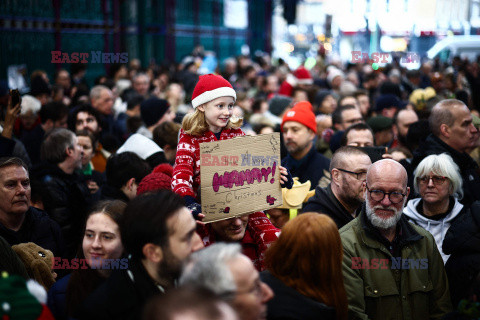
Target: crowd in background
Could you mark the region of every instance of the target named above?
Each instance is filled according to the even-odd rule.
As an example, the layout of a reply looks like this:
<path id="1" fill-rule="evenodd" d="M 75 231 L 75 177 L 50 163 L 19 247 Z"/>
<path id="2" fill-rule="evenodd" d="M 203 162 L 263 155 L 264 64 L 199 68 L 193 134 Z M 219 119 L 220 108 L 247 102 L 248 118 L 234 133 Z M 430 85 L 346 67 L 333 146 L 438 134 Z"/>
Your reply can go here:
<path id="1" fill-rule="evenodd" d="M 342 255 L 356 251 L 351 230 L 341 228 L 368 215 L 368 201 L 399 203 L 407 219 L 431 233 L 433 238 L 414 228 L 412 236 L 420 235 L 441 254 L 428 252 L 428 258 L 438 274 L 437 282 L 418 291 L 434 290 L 439 306 L 429 307 L 432 318 L 441 319 L 459 306 L 464 317 L 468 308 L 460 303 L 478 299 L 480 284 L 480 205 L 480 60 L 470 61 L 455 57 L 451 62 L 423 61 L 419 70 L 406 70 L 395 60 L 375 71 L 369 63 L 345 64 L 320 54 L 312 68 L 291 68 L 281 59 L 273 59 L 266 53 L 228 58 L 209 70 L 229 81 L 236 94 L 229 119 L 244 119 L 240 129 L 247 135 L 282 132 L 282 165 L 294 179 L 293 189 L 283 189 L 283 205 L 279 208 L 205 225 L 198 222 L 202 218 L 196 193 L 186 195 L 175 190 L 182 121 L 198 111 L 192 102 L 208 54 L 199 49 L 177 64 L 144 66 L 135 58 L 127 64 L 108 65 L 108 74 L 97 77 L 91 86 L 86 80 L 88 64 L 64 65 L 51 76 L 43 70 L 34 70 L 29 77 L 30 92 L 22 96 L 20 105 L 13 105 L 7 86 L 0 87 L 1 125 L 0 158 L 0 178 L 0 232 L 2 248 L 32 242 L 61 259 L 88 259 L 87 270 L 57 270 L 56 281 L 40 281 L 53 275 L 35 277 L 49 291 L 48 306 L 57 319 L 123 318 L 126 312 L 135 319 L 144 308 L 145 319 L 168 319 L 194 312 L 198 319 L 307 319 L 320 314 L 327 319 L 347 319 L 347 311 L 360 319 L 365 314 L 378 319 L 388 314 L 375 310 L 375 293 L 365 287 L 365 305 L 359 307 L 355 295 L 356 276 L 342 271 Z M 406 193 L 396 202 L 397 191 L 365 189 L 364 181 L 374 184 L 376 167 L 399 170 L 391 160 L 405 168 L 392 179 L 405 176 Z M 94 257 L 105 259 L 129 259 L 129 274 L 95 269 L 91 261 Z M 245 279 L 251 276 L 252 285 L 245 292 L 257 298 L 242 298 L 236 272 Z M 0 261 L 0 267 L 28 278 L 33 278 L 32 271 Z M 186 238 L 184 246 L 172 247 L 173 236 Z M 153 239 L 165 250 L 160 253 L 148 245 Z M 143 304 L 159 291 L 172 293 Z M 407 301 L 413 306 L 421 300 L 413 292 Z M 222 247 L 221 241 L 241 243 L 241 247 Z M 439 199 L 431 200 L 430 188 L 437 190 Z M 233 276 L 220 279 L 229 265 Z M 450 284 L 451 299 L 435 291 L 447 291 Z M 307 270 L 309 265 L 318 269 L 319 277 Z M 164 218 L 155 217 L 156 210 L 167 212 Z M 100 234 L 105 237 L 103 245 L 94 239 Z M 472 314 L 480 318 L 478 302 Z M 169 219 L 174 216 L 182 224 L 178 226 Z M 207 270 L 218 268 L 218 278 Z M 395 311 L 396 302 L 384 300 Z M 370 166 L 378 161 L 377 165 L 367 177 Z M 168 233 L 157 240 L 156 233 Z M 153 196 L 152 191 L 168 190 Z M 113 298 L 100 298 L 108 292 Z M 241 275 L 240 267 L 250 272 Z M 181 287 L 173 290 L 180 278 Z M 139 286 L 129 284 L 129 277 Z M 17 192 L 16 181 L 23 189 Z M 196 302 L 189 305 L 178 300 Z M 296 247 L 290 239 L 298 239 Z"/>

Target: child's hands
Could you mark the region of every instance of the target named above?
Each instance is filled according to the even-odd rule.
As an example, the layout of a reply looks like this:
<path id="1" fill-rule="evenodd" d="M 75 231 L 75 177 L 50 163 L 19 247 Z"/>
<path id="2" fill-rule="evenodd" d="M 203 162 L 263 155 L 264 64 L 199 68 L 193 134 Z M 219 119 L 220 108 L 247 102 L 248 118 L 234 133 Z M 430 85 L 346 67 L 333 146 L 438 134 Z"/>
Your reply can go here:
<path id="1" fill-rule="evenodd" d="M 279 166 L 279 168 L 281 175 L 281 179 L 280 184 L 281 182 L 281 187 L 284 188 L 291 189 L 293 186 L 293 178 L 287 168 L 283 167 L 284 166 Z"/>

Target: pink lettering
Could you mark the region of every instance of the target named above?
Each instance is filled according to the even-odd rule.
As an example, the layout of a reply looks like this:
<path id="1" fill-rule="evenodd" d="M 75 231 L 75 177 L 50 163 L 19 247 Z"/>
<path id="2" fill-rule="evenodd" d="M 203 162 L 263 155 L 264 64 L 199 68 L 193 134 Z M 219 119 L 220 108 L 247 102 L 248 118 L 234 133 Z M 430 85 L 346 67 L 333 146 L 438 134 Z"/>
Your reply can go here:
<path id="1" fill-rule="evenodd" d="M 230 189 L 234 186 L 243 186 L 245 181 L 249 184 L 253 184 L 256 180 L 259 183 L 268 181 L 270 174 L 271 176 L 270 183 L 274 183 L 275 180 L 276 162 L 274 162 L 272 167 L 264 168 L 261 169 L 257 168 L 249 169 L 240 171 L 234 170 L 230 172 L 225 171 L 222 176 L 215 172 L 213 177 L 212 184 L 213 190 L 217 193 L 219 190 L 220 186 Z"/>

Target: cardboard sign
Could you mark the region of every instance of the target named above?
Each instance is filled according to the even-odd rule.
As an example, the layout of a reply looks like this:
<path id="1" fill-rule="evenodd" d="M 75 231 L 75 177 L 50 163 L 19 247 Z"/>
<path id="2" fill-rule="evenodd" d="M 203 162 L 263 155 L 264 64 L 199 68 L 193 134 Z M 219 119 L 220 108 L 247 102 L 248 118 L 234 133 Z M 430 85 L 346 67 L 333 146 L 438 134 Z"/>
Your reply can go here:
<path id="1" fill-rule="evenodd" d="M 270 209 L 282 205 L 282 195 L 280 183 L 280 133 L 273 133 L 256 136 L 245 136 L 232 139 L 205 143 L 200 144 L 201 174 L 201 199 L 202 213 L 206 215 L 204 222 L 218 221 L 261 210 Z"/>

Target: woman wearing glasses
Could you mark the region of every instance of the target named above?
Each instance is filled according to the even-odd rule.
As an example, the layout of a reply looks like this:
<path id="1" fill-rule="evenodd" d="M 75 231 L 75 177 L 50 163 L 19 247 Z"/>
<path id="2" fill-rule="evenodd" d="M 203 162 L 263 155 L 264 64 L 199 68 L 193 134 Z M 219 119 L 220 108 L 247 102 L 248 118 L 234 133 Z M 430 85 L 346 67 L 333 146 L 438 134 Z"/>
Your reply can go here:
<path id="1" fill-rule="evenodd" d="M 436 243 L 445 264 L 450 256 L 443 252 L 443 241 L 447 232 L 455 218 L 462 214 L 466 209 L 458 200 L 462 198 L 463 194 L 462 187 L 462 178 L 460 175 L 458 167 L 450 156 L 445 153 L 438 155 L 431 155 L 422 160 L 415 170 L 414 187 L 416 193 L 420 194 L 420 198 L 410 200 L 404 210 L 404 213 L 410 221 L 422 227 L 428 231 L 434 236 Z"/>

